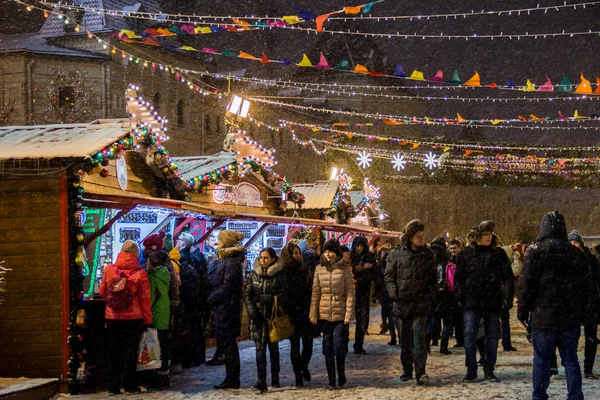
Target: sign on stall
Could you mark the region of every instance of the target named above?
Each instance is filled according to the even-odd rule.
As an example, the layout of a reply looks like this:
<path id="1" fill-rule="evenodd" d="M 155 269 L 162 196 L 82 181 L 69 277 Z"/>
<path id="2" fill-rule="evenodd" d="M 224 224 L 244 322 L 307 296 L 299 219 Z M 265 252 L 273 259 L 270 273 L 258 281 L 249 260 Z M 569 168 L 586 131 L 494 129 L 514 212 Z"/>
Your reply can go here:
<path id="1" fill-rule="evenodd" d="M 261 194 L 257 187 L 249 183 L 243 182 L 236 186 L 232 185 L 217 184 L 213 193 L 213 200 L 216 204 L 231 203 L 238 205 L 244 205 L 250 207 L 263 207 L 264 204 L 261 198 Z"/>

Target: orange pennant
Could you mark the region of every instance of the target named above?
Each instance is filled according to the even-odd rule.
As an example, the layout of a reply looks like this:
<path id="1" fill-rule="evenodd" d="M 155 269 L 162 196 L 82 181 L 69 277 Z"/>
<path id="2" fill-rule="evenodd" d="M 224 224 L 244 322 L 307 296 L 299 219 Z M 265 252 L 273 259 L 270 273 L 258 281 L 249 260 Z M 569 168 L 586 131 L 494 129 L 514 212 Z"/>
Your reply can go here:
<path id="1" fill-rule="evenodd" d="M 354 134 L 348 133 L 346 133 L 346 136 L 350 139 L 352 139 L 354 136 Z"/>
<path id="2" fill-rule="evenodd" d="M 592 94 L 592 90 L 590 81 L 586 79 L 585 78 L 583 74 L 580 75 L 581 82 L 577 87 L 575 91 L 575 93 L 586 94 Z"/>
<path id="3" fill-rule="evenodd" d="M 595 91 L 594 90 L 594 94 L 600 94 L 600 78 L 598 77 L 596 77 L 596 81 L 597 87 Z"/>
<path id="4" fill-rule="evenodd" d="M 321 15 L 316 18 L 316 25 L 318 33 L 323 31 L 323 25 L 326 20 L 331 16 L 343 12 L 343 9 L 342 11 L 338 11 L 329 13 L 327 14 Z"/>
<path id="5" fill-rule="evenodd" d="M 252 59 L 257 59 L 256 57 L 248 53 L 241 51 L 240 52 L 238 56 L 239 58 Z"/>
<path id="6" fill-rule="evenodd" d="M 462 84 L 465 86 L 470 86 L 479 87 L 480 85 L 480 77 L 477 71 L 468 81 L 467 81 Z"/>
<path id="7" fill-rule="evenodd" d="M 357 64 L 354 70 L 354 72 L 367 74 L 369 73 L 368 69 L 364 66 L 360 64 Z"/>
<path id="8" fill-rule="evenodd" d="M 528 120 L 527 118 L 520 115 L 518 117 L 520 121 L 528 121 Z"/>
<path id="9" fill-rule="evenodd" d="M 413 146 L 411 150 L 413 150 L 417 149 L 420 145 L 419 143 L 412 143 L 412 147 Z"/>
<path id="10" fill-rule="evenodd" d="M 345 14 L 350 15 L 355 15 L 360 13 L 364 5 L 359 5 L 361 6 L 347 6 L 344 8 Z"/>
<path id="11" fill-rule="evenodd" d="M 460 114 L 457 114 L 457 119 L 459 123 L 467 123 L 468 121 L 463 118 Z"/>
<path id="12" fill-rule="evenodd" d="M 232 18 L 232 21 L 237 25 L 241 26 L 243 29 L 244 30 L 250 30 L 250 23 L 241 20 L 236 18 Z"/>
<path id="13" fill-rule="evenodd" d="M 534 115 L 535 114 L 530 114 L 530 119 L 536 121 L 540 121 L 545 120 L 545 118 L 541 118 Z"/>

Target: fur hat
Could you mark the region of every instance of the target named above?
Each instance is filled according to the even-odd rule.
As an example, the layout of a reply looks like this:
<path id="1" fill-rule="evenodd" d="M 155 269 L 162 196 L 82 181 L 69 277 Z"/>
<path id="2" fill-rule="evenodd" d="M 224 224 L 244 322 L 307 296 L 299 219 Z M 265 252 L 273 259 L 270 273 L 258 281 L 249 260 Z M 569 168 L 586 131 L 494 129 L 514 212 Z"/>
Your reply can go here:
<path id="1" fill-rule="evenodd" d="M 575 241 L 579 242 L 582 247 L 584 246 L 584 242 L 582 237 L 580 233 L 578 231 L 574 230 L 568 234 L 568 240 L 571 241 Z"/>
<path id="2" fill-rule="evenodd" d="M 219 248 L 225 248 L 234 247 L 244 239 L 244 235 L 243 233 L 231 230 L 224 230 L 219 233 L 218 238 L 219 244 Z"/>
<path id="3" fill-rule="evenodd" d="M 149 258 L 148 258 L 151 263 L 154 267 L 161 266 L 167 266 L 169 263 L 170 259 L 169 255 L 166 251 L 160 250 L 162 251 L 156 251 L 150 254 Z"/>
<path id="4" fill-rule="evenodd" d="M 340 255 L 340 245 L 338 240 L 336 239 L 330 239 L 325 242 L 322 252 L 323 253 L 326 251 L 330 251 L 335 253 L 336 255 Z"/>
<path id="5" fill-rule="evenodd" d="M 488 220 L 490 221 L 483 221 L 478 225 L 477 229 L 480 233 L 487 232 L 493 232 L 495 228 L 495 222 L 492 220 Z"/>
<path id="6" fill-rule="evenodd" d="M 164 239 L 167 233 L 161 230 L 157 234 L 153 234 L 149 236 L 143 240 L 142 244 L 147 253 L 163 250 L 164 246 Z"/>
<path id="7" fill-rule="evenodd" d="M 121 249 L 122 254 L 123 253 L 129 253 L 134 255 L 137 257 L 139 257 L 140 250 L 138 244 L 131 240 L 126 240 L 128 241 L 125 241 Z"/>
<path id="8" fill-rule="evenodd" d="M 417 232 L 424 231 L 425 227 L 423 222 L 417 219 L 412 220 L 405 226 L 401 240 L 404 246 L 408 246 L 412 238 Z"/>
<path id="9" fill-rule="evenodd" d="M 178 240 L 181 240 L 185 242 L 186 246 L 186 247 L 190 247 L 194 245 L 195 241 L 194 236 L 189 233 L 185 232 L 181 232 L 179 236 L 178 235 Z"/>

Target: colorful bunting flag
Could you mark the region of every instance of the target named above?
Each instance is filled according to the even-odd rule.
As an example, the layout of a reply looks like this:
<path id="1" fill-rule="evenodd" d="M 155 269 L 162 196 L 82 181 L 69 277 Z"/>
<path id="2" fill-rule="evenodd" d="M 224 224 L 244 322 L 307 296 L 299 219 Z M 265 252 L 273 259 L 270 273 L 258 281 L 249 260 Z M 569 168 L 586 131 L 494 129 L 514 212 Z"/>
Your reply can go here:
<path id="1" fill-rule="evenodd" d="M 316 67 L 314 68 L 325 69 L 329 69 L 330 67 L 322 52 L 320 54 L 320 60 L 318 64 L 314 66 Z"/>
<path id="2" fill-rule="evenodd" d="M 480 76 L 477 71 L 475 74 L 469 80 L 462 84 L 466 86 L 479 87 L 480 85 Z"/>
<path id="3" fill-rule="evenodd" d="M 453 71 L 453 74 L 451 80 L 447 82 L 449 83 L 456 84 L 461 84 L 462 82 L 459 76 L 458 68 Z"/>
<path id="4" fill-rule="evenodd" d="M 316 24 L 317 32 L 322 32 L 323 30 L 323 24 L 330 16 L 341 13 L 345 10 L 340 10 L 342 11 L 337 11 L 326 14 L 321 15 L 316 18 Z"/>
<path id="5" fill-rule="evenodd" d="M 194 30 L 195 33 L 198 34 L 208 34 L 212 33 L 212 31 L 210 27 L 196 27 Z"/>
<path id="6" fill-rule="evenodd" d="M 263 52 L 262 54 L 261 63 L 271 63 L 271 62 L 265 53 Z"/>
<path id="7" fill-rule="evenodd" d="M 364 5 L 362 10 L 364 14 L 366 14 L 370 13 L 372 7 L 376 4 L 383 2 L 385 0 L 379 0 L 377 1 L 371 2 Z"/>
<path id="8" fill-rule="evenodd" d="M 563 77 L 561 82 L 558 88 L 557 87 L 557 92 L 573 92 L 573 87 L 572 83 L 568 78 L 566 74 L 563 74 Z"/>
<path id="9" fill-rule="evenodd" d="M 281 18 L 281 20 L 290 25 L 292 25 L 304 22 L 304 20 L 298 16 L 294 15 L 292 16 L 285 16 Z"/>
<path id="10" fill-rule="evenodd" d="M 530 80 L 528 79 L 525 86 L 520 89 L 527 92 L 531 92 L 536 91 L 535 87 L 534 86 Z"/>
<path id="11" fill-rule="evenodd" d="M 255 60 L 258 59 L 254 56 L 246 52 L 242 51 L 240 51 L 238 57 L 240 58 L 251 59 Z"/>
<path id="12" fill-rule="evenodd" d="M 295 3 L 292 3 L 292 7 L 297 11 L 298 11 L 300 17 L 303 19 L 307 21 L 314 21 L 317 17 L 317 15 L 307 11 L 301 9 L 296 6 Z"/>
<path id="13" fill-rule="evenodd" d="M 345 14 L 350 15 L 354 15 L 359 14 L 364 6 L 365 5 L 361 5 L 359 6 L 347 6 L 344 8 Z"/>
<path id="14" fill-rule="evenodd" d="M 295 65 L 302 67 L 313 67 L 313 65 L 306 54 L 303 54 L 303 58 L 301 62 Z"/>
<path id="15" fill-rule="evenodd" d="M 397 62 L 395 71 L 393 75 L 394 76 L 402 78 L 406 78 L 406 74 L 401 64 Z"/>
<path id="16" fill-rule="evenodd" d="M 600 78 L 598 77 L 596 77 L 596 81 L 597 87 L 595 91 L 594 90 L 594 94 L 600 94 Z"/>
<path id="17" fill-rule="evenodd" d="M 409 79 L 418 80 L 425 80 L 423 72 L 419 71 L 415 69 L 412 73 Z"/>
<path id="18" fill-rule="evenodd" d="M 368 69 L 364 66 L 360 64 L 357 64 L 354 70 L 354 72 L 358 73 L 362 73 L 367 74 L 369 73 Z"/>
<path id="19" fill-rule="evenodd" d="M 554 88 L 549 77 L 546 74 L 547 79 L 546 83 L 543 84 L 538 90 L 538 91 L 545 92 L 553 92 L 554 90 Z"/>
<path id="20" fill-rule="evenodd" d="M 349 63 L 347 59 L 343 59 L 335 68 L 335 69 L 342 70 L 350 70 L 350 68 Z"/>
<path id="21" fill-rule="evenodd" d="M 180 48 L 182 50 L 189 51 L 193 51 L 197 52 L 198 50 L 191 46 L 189 46 L 185 45 Z"/>
<path id="22" fill-rule="evenodd" d="M 583 74 L 580 75 L 581 82 L 577 87 L 575 91 L 575 93 L 586 94 L 592 94 L 592 90 L 590 81 L 586 79 L 585 78 Z"/>
<path id="23" fill-rule="evenodd" d="M 443 72 L 442 70 L 438 70 L 435 76 L 430 79 L 430 81 L 437 82 L 442 82 L 444 81 L 443 76 Z"/>
<path id="24" fill-rule="evenodd" d="M 509 88 L 515 88 L 516 86 L 514 82 L 513 78 L 509 78 L 509 79 L 506 86 Z"/>

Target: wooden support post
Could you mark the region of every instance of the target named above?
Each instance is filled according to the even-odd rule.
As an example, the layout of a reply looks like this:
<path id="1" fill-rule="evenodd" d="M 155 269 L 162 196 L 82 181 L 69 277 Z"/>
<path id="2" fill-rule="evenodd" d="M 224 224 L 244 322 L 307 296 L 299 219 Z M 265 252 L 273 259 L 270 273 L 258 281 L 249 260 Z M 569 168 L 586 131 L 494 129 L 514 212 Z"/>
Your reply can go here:
<path id="1" fill-rule="evenodd" d="M 114 223 L 124 215 L 128 213 L 134 208 L 128 207 L 121 210 L 103 226 L 95 232 L 88 236 L 83 243 L 83 246 L 86 247 L 94 240 L 105 233 L 111 228 Z"/>
<path id="2" fill-rule="evenodd" d="M 270 223 L 263 223 L 263 224 L 257 231 L 248 241 L 244 247 L 247 249 L 248 248 L 267 230 L 272 224 Z"/>
<path id="3" fill-rule="evenodd" d="M 291 239 L 294 234 L 301 230 L 301 228 L 297 227 L 291 227 L 293 228 L 289 229 L 288 234 L 286 238 L 286 243 Z"/>
<path id="4" fill-rule="evenodd" d="M 179 233 L 180 233 L 183 228 L 195 220 L 197 219 L 194 217 L 188 217 L 180 224 L 176 227 L 175 228 L 173 232 L 173 238 L 174 240 Z"/>
<path id="5" fill-rule="evenodd" d="M 201 243 L 207 239 L 212 233 L 215 230 L 222 226 L 226 221 L 226 219 L 218 219 L 220 220 L 216 220 L 212 227 L 207 230 L 197 241 L 197 243 Z"/>

